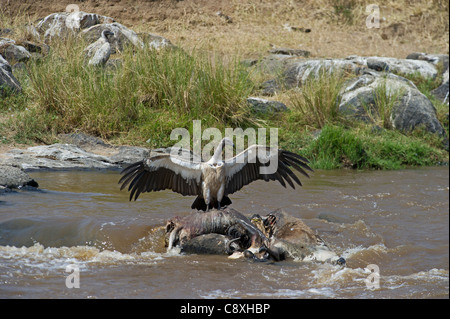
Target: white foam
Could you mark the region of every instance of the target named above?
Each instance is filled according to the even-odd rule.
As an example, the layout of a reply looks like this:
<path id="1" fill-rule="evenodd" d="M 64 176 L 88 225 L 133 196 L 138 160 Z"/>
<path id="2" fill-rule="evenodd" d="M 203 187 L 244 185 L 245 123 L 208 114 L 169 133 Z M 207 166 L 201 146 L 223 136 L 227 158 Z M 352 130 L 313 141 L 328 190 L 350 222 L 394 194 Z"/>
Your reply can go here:
<path id="1" fill-rule="evenodd" d="M 388 248 L 383 244 L 377 244 L 366 247 L 364 247 L 360 245 L 352 248 L 347 248 L 344 252 L 343 250 L 342 256 L 346 259 L 348 259 L 364 251 L 373 251 L 379 253 L 384 253 L 382 254 L 388 253 Z"/>
<path id="2" fill-rule="evenodd" d="M 104 250 L 91 246 L 55 247 L 44 247 L 41 243 L 36 243 L 32 246 L 28 247 L 0 246 L 0 258 L 5 261 L 4 266 L 13 269 L 19 269 L 25 267 L 32 269 L 59 269 L 69 264 L 76 264 L 82 267 L 87 267 L 93 264 L 118 264 L 122 263 L 153 264 L 173 254 L 162 254 L 153 252 L 133 253 L 124 253 L 113 250 Z"/>
<path id="3" fill-rule="evenodd" d="M 321 287 L 317 288 L 311 288 L 303 290 L 299 289 L 276 289 L 268 291 L 260 291 L 246 292 L 244 293 L 240 291 L 232 289 L 224 290 L 219 289 L 206 292 L 200 292 L 199 294 L 201 298 L 211 299 L 224 298 L 237 298 L 241 297 L 250 298 L 298 298 L 317 297 L 332 298 L 336 296 L 332 288 L 328 287 Z"/>

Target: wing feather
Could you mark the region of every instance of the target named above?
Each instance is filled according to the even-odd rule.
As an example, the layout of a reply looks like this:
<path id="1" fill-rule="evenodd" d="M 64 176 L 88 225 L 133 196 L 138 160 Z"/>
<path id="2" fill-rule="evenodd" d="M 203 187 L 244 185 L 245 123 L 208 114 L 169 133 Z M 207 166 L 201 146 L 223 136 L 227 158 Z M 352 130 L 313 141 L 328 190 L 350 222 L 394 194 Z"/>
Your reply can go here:
<path id="1" fill-rule="evenodd" d="M 303 175 L 309 177 L 307 170 L 313 172 L 313 170 L 308 166 L 309 162 L 307 159 L 295 153 L 279 149 L 275 149 L 260 145 L 252 145 L 249 148 L 232 158 L 225 160 L 224 163 L 226 170 L 226 193 L 231 194 L 239 190 L 244 186 L 256 180 L 277 181 L 284 187 L 286 187 L 286 182 L 295 190 L 295 183 L 301 186 L 301 181 L 293 171 L 293 168 Z M 260 167 L 269 167 L 270 163 L 277 158 L 277 164 L 276 171 L 272 173 L 262 173 Z"/>
<path id="2" fill-rule="evenodd" d="M 201 169 L 201 162 L 196 162 L 166 153 L 157 152 L 148 158 L 130 165 L 121 172 L 122 176 L 119 181 L 121 190 L 127 187 L 130 194 L 130 200 L 136 200 L 141 193 L 170 189 L 183 195 L 199 195 L 202 174 Z"/>

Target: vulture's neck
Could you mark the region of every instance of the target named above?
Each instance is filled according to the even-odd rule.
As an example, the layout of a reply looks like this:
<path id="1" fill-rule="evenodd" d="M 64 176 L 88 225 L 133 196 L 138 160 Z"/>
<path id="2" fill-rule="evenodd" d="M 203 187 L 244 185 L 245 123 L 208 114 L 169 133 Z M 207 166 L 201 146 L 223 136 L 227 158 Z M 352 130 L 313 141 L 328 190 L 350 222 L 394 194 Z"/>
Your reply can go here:
<path id="1" fill-rule="evenodd" d="M 213 163 L 217 163 L 222 161 L 222 153 L 225 143 L 223 139 L 219 144 L 215 150 L 215 151 L 212 157 L 212 158 L 207 162 L 211 164 Z"/>

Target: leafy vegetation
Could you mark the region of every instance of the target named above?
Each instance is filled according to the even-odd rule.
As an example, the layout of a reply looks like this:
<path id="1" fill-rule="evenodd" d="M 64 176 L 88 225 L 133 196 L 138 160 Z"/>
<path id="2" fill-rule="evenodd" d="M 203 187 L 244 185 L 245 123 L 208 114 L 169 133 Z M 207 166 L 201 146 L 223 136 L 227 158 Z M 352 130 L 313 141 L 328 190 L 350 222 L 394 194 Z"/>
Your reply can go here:
<path id="1" fill-rule="evenodd" d="M 300 153 L 310 159 L 313 168 L 331 169 L 345 167 L 363 169 L 396 169 L 408 166 L 434 165 L 448 160 L 448 152 L 444 151 L 438 138 L 419 130 L 406 134 L 391 130 L 388 118 L 397 97 L 382 86 L 376 90 L 377 114 L 373 113 L 374 125 L 350 121 L 339 116 L 338 109 L 341 88 L 347 78 L 330 74 L 322 74 L 306 83 L 302 88 L 287 91 L 284 96 L 290 111 L 262 116 L 251 111 L 245 99 L 256 92 L 256 84 L 261 75 L 242 65 L 237 57 L 230 60 L 217 55 L 206 54 L 196 50 L 188 53 L 178 49 L 158 51 L 146 48 L 139 50 L 128 48 L 121 54 L 121 59 L 104 68 L 94 68 L 87 65 L 83 52 L 86 45 L 81 39 L 69 38 L 64 41 L 52 43 L 52 49 L 49 54 L 39 60 L 32 60 L 16 74 L 23 87 L 22 93 L 0 99 L 0 143 L 5 144 L 55 143 L 58 139 L 58 134 L 80 131 L 102 137 L 111 143 L 122 144 L 144 145 L 150 148 L 174 144 L 169 138 L 172 130 L 177 127 L 186 128 L 192 132 L 192 120 L 202 119 L 202 128 L 215 127 L 223 132 L 225 128 L 278 127 L 279 147 Z M 414 83 L 427 95 L 435 87 L 435 83 L 415 76 Z M 448 130 L 448 107 L 432 99 L 437 108 L 438 116 Z"/>
<path id="2" fill-rule="evenodd" d="M 162 142 L 174 127 L 186 127 L 193 118 L 202 119 L 207 125 L 223 127 L 228 126 L 244 126 L 252 123 L 246 100 L 253 88 L 247 71 L 236 61 L 226 65 L 218 58 L 211 58 L 201 54 L 191 55 L 179 50 L 167 50 L 163 52 L 147 49 L 135 51 L 127 50 L 122 54 L 122 62 L 104 69 L 89 67 L 84 59 L 83 49 L 86 45 L 79 39 L 69 39 L 54 45 L 51 53 L 40 61 L 28 64 L 27 70 L 18 78 L 24 87 L 23 95 L 17 97 L 13 96 L 1 102 L 1 108 L 8 112 L 13 111 L 13 116 L 6 123 L 21 141 L 25 141 L 28 134 L 30 140 L 36 139 L 36 132 L 54 137 L 58 134 L 79 130 L 106 138 L 120 138 L 129 142 L 134 138 L 146 140 L 156 133 L 161 135 L 154 142 Z"/>

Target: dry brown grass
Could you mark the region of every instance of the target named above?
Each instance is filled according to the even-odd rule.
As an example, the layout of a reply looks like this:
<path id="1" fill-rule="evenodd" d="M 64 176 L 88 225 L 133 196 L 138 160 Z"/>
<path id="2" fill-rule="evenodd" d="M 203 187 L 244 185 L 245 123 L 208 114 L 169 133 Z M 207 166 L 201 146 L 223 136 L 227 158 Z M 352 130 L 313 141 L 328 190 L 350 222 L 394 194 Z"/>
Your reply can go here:
<path id="1" fill-rule="evenodd" d="M 194 48 L 218 52 L 228 55 L 256 58 L 267 53 L 271 46 L 304 49 L 312 52 L 312 56 L 321 57 L 343 57 L 354 54 L 366 56 L 375 55 L 405 58 L 410 52 L 449 53 L 449 28 L 448 1 L 438 0 L 430 1 L 394 0 L 367 1 L 343 0 L 306 0 L 302 1 L 288 0 L 269 1 L 255 0 L 242 1 L 198 0 L 121 1 L 91 0 L 80 1 L 70 0 L 47 1 L 41 0 L 0 0 L 1 10 L 11 19 L 16 16 L 29 16 L 29 20 L 55 12 L 64 11 L 68 4 L 75 3 L 84 11 L 107 15 L 136 30 L 158 33 L 168 38 L 178 46 L 189 49 Z M 379 29 L 369 29 L 364 25 L 367 15 L 365 11 L 366 5 L 374 2 L 380 6 L 381 24 Z M 284 28 L 284 24 L 311 29 L 310 34 L 299 31 L 289 31 Z M 215 14 L 219 10 L 232 18 L 232 24 Z M 0 21 L 4 26 L 8 21 Z"/>

